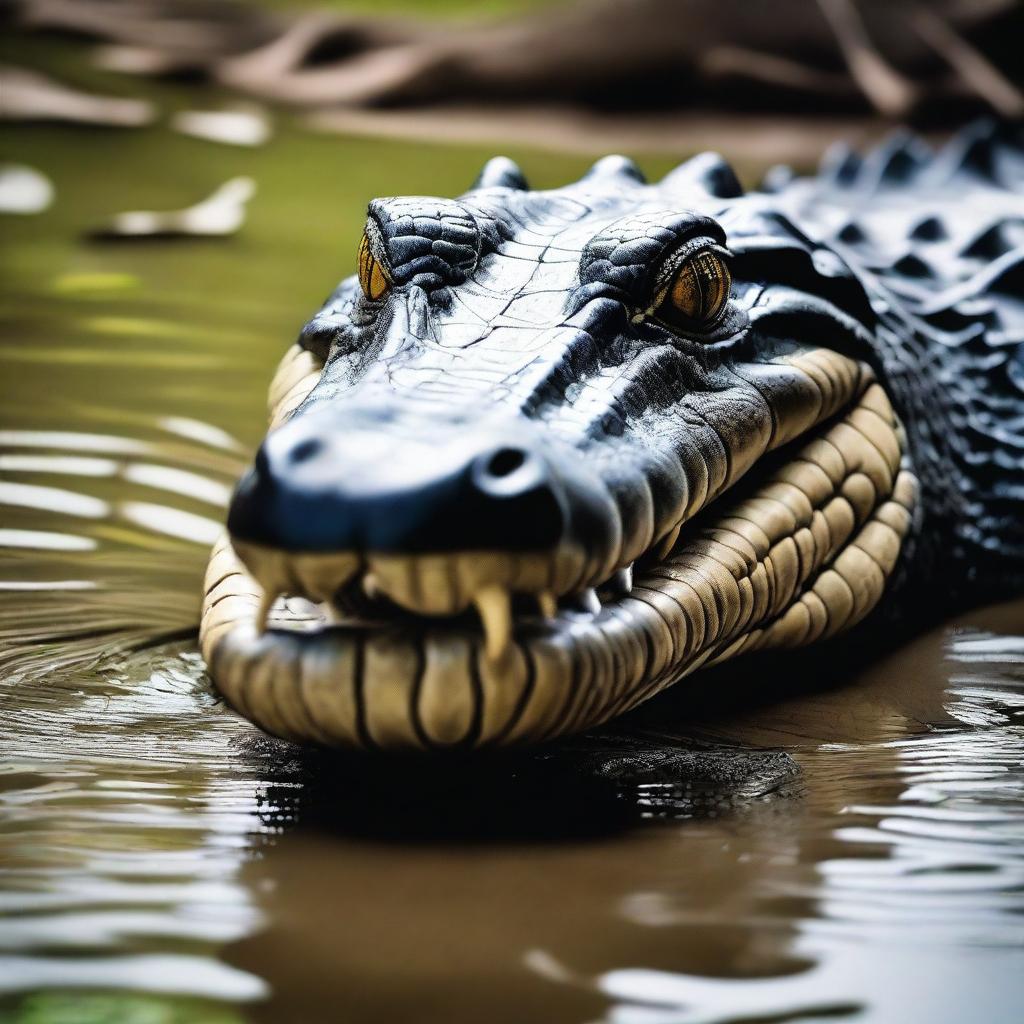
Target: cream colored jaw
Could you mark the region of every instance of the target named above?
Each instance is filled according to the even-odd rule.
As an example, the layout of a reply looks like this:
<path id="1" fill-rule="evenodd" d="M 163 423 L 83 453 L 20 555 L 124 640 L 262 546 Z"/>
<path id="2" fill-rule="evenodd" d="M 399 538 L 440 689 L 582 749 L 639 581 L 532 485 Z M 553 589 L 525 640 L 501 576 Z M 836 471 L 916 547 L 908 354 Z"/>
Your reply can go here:
<path id="1" fill-rule="evenodd" d="M 494 660 L 502 657 L 512 640 L 512 592 L 534 593 L 538 610 L 546 617 L 557 615 L 557 601 L 552 591 L 543 589 L 542 584 L 558 574 L 551 569 L 560 562 L 543 553 L 521 556 L 483 552 L 430 556 L 362 556 L 352 553 L 294 554 L 235 540 L 232 548 L 259 588 L 262 596 L 254 619 L 259 632 L 266 630 L 272 610 L 281 596 L 291 595 L 322 603 L 332 603 L 341 587 L 358 575 L 369 598 L 389 597 L 396 605 L 421 615 L 448 616 L 460 613 L 470 606 L 476 607 L 486 640 L 487 651 Z"/>
<path id="2" fill-rule="evenodd" d="M 209 565 L 201 631 L 202 647 L 216 684 L 235 707 L 270 732 L 300 740 L 347 746 L 415 748 L 521 743 L 588 728 L 626 710 L 700 667 L 749 650 L 803 645 L 848 629 L 876 606 L 896 563 L 916 505 L 917 484 L 904 459 L 905 438 L 883 389 L 851 361 L 835 356 L 838 373 L 854 369 L 861 388 L 858 400 L 749 495 L 734 502 L 720 498 L 714 520 L 684 539 L 666 559 L 636 576 L 631 592 L 612 600 L 594 617 L 563 614 L 547 622 L 540 618 L 513 626 L 510 595 L 515 589 L 534 594 L 551 616 L 560 573 L 568 585 L 573 572 L 539 556 L 478 553 L 364 560 L 354 554 L 290 556 L 240 548 L 270 587 L 265 592 L 225 539 L 215 549 Z M 352 624 L 327 629 L 313 607 L 304 618 L 287 600 L 270 610 L 270 623 L 299 631 L 261 635 L 257 624 L 276 588 L 328 602 L 341 581 L 368 570 L 380 591 L 427 616 L 475 603 L 484 629 L 427 618 L 413 626 Z M 679 532 L 675 526 L 659 542 L 666 547 Z M 302 388 L 294 382 L 285 394 L 296 395 Z"/>
<path id="3" fill-rule="evenodd" d="M 499 658 L 512 640 L 512 593 L 532 595 L 536 609 L 549 619 L 557 614 L 557 595 L 570 593 L 584 565 L 584 558 L 567 554 L 470 552 L 412 556 L 340 554 L 294 554 L 237 540 L 233 542 L 234 551 L 264 593 L 257 616 L 257 626 L 262 631 L 279 596 L 296 595 L 315 602 L 332 602 L 343 586 L 357 576 L 367 597 L 374 599 L 385 597 L 403 609 L 425 616 L 452 616 L 476 607 L 492 657 Z"/>

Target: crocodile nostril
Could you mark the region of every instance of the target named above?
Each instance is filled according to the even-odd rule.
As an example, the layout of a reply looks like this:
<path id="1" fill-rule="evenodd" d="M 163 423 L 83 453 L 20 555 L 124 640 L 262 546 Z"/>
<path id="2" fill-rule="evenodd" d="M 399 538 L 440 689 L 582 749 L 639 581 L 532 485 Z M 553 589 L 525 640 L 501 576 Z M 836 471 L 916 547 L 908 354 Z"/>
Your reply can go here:
<path id="1" fill-rule="evenodd" d="M 520 449 L 507 447 L 500 449 L 492 454 L 486 463 L 485 472 L 490 476 L 496 478 L 507 477 L 523 466 L 527 458 L 527 454 Z"/>
<path id="2" fill-rule="evenodd" d="M 547 468 L 543 460 L 527 448 L 516 445 L 504 445 L 479 454 L 473 461 L 470 468 L 471 479 L 477 494 L 503 502 L 513 499 L 520 499 L 531 493 L 547 489 L 549 485 Z"/>
<path id="3" fill-rule="evenodd" d="M 295 446 L 288 455 L 289 462 L 292 464 L 300 464 L 315 456 L 321 451 L 322 445 L 320 441 L 316 438 L 307 438 Z"/>

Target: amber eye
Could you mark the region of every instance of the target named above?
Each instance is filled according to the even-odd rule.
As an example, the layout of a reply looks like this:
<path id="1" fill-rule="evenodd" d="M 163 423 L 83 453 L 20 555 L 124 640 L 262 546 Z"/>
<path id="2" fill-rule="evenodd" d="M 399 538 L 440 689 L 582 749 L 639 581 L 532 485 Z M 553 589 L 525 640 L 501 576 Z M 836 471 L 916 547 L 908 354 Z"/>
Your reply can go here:
<path id="1" fill-rule="evenodd" d="M 368 226 L 361 239 L 357 255 L 358 277 L 361 288 L 366 298 L 372 301 L 376 301 L 383 297 L 393 284 L 382 257 L 378 257 L 379 247 L 376 237 L 371 237 L 372 229 Z"/>
<path id="2" fill-rule="evenodd" d="M 731 276 L 724 260 L 716 252 L 705 250 L 687 259 L 679 269 L 671 283 L 663 304 L 695 324 L 709 324 L 717 320 L 723 311 L 731 291 Z"/>

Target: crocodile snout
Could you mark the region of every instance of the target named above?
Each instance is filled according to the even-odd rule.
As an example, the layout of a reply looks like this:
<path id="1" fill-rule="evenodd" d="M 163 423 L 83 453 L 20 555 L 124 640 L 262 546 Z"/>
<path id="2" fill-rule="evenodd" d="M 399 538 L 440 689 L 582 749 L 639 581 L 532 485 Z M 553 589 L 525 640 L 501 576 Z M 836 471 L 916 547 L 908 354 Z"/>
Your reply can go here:
<path id="1" fill-rule="evenodd" d="M 267 436 L 250 471 L 240 482 L 230 507 L 228 527 L 235 538 L 287 551 L 342 551 L 414 554 L 472 550 L 517 551 L 552 549 L 562 539 L 566 525 L 566 495 L 560 479 L 535 439 L 510 430 L 450 426 L 441 431 L 390 422 L 386 414 L 347 417 L 343 424 L 330 414 L 300 416 Z"/>

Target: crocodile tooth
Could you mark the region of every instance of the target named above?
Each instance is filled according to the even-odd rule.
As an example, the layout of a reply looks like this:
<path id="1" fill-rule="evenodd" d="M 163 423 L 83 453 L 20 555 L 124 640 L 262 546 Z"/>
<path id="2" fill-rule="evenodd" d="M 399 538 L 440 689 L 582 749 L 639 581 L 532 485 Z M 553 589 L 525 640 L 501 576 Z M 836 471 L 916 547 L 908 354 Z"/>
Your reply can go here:
<path id="1" fill-rule="evenodd" d="M 570 596 L 569 602 L 570 606 L 575 611 L 596 615 L 600 613 L 602 608 L 600 600 L 594 588 L 588 588 Z"/>
<path id="2" fill-rule="evenodd" d="M 371 599 L 378 599 L 381 595 L 381 591 L 379 579 L 375 573 L 368 573 L 362 579 L 362 588 L 367 597 Z"/>
<path id="3" fill-rule="evenodd" d="M 548 591 L 537 593 L 537 600 L 539 609 L 543 617 L 549 619 L 554 619 L 557 615 L 557 599 L 553 593 Z"/>
<path id="4" fill-rule="evenodd" d="M 255 617 L 257 631 L 261 634 L 266 631 L 269 614 L 279 595 L 275 589 L 269 588 L 264 588 Z"/>
<path id="5" fill-rule="evenodd" d="M 338 625 L 344 623 L 348 617 L 332 602 L 323 602 L 320 606 L 322 612 L 328 625 Z"/>
<path id="6" fill-rule="evenodd" d="M 486 586 L 475 594 L 474 603 L 480 616 L 485 637 L 485 648 L 488 659 L 494 662 L 499 661 L 508 649 L 512 639 L 512 615 L 510 593 L 500 586 Z"/>
<path id="7" fill-rule="evenodd" d="M 627 595 L 631 592 L 633 583 L 633 563 L 615 572 L 608 582 L 608 588 L 615 594 L 619 596 L 623 596 Z"/>

